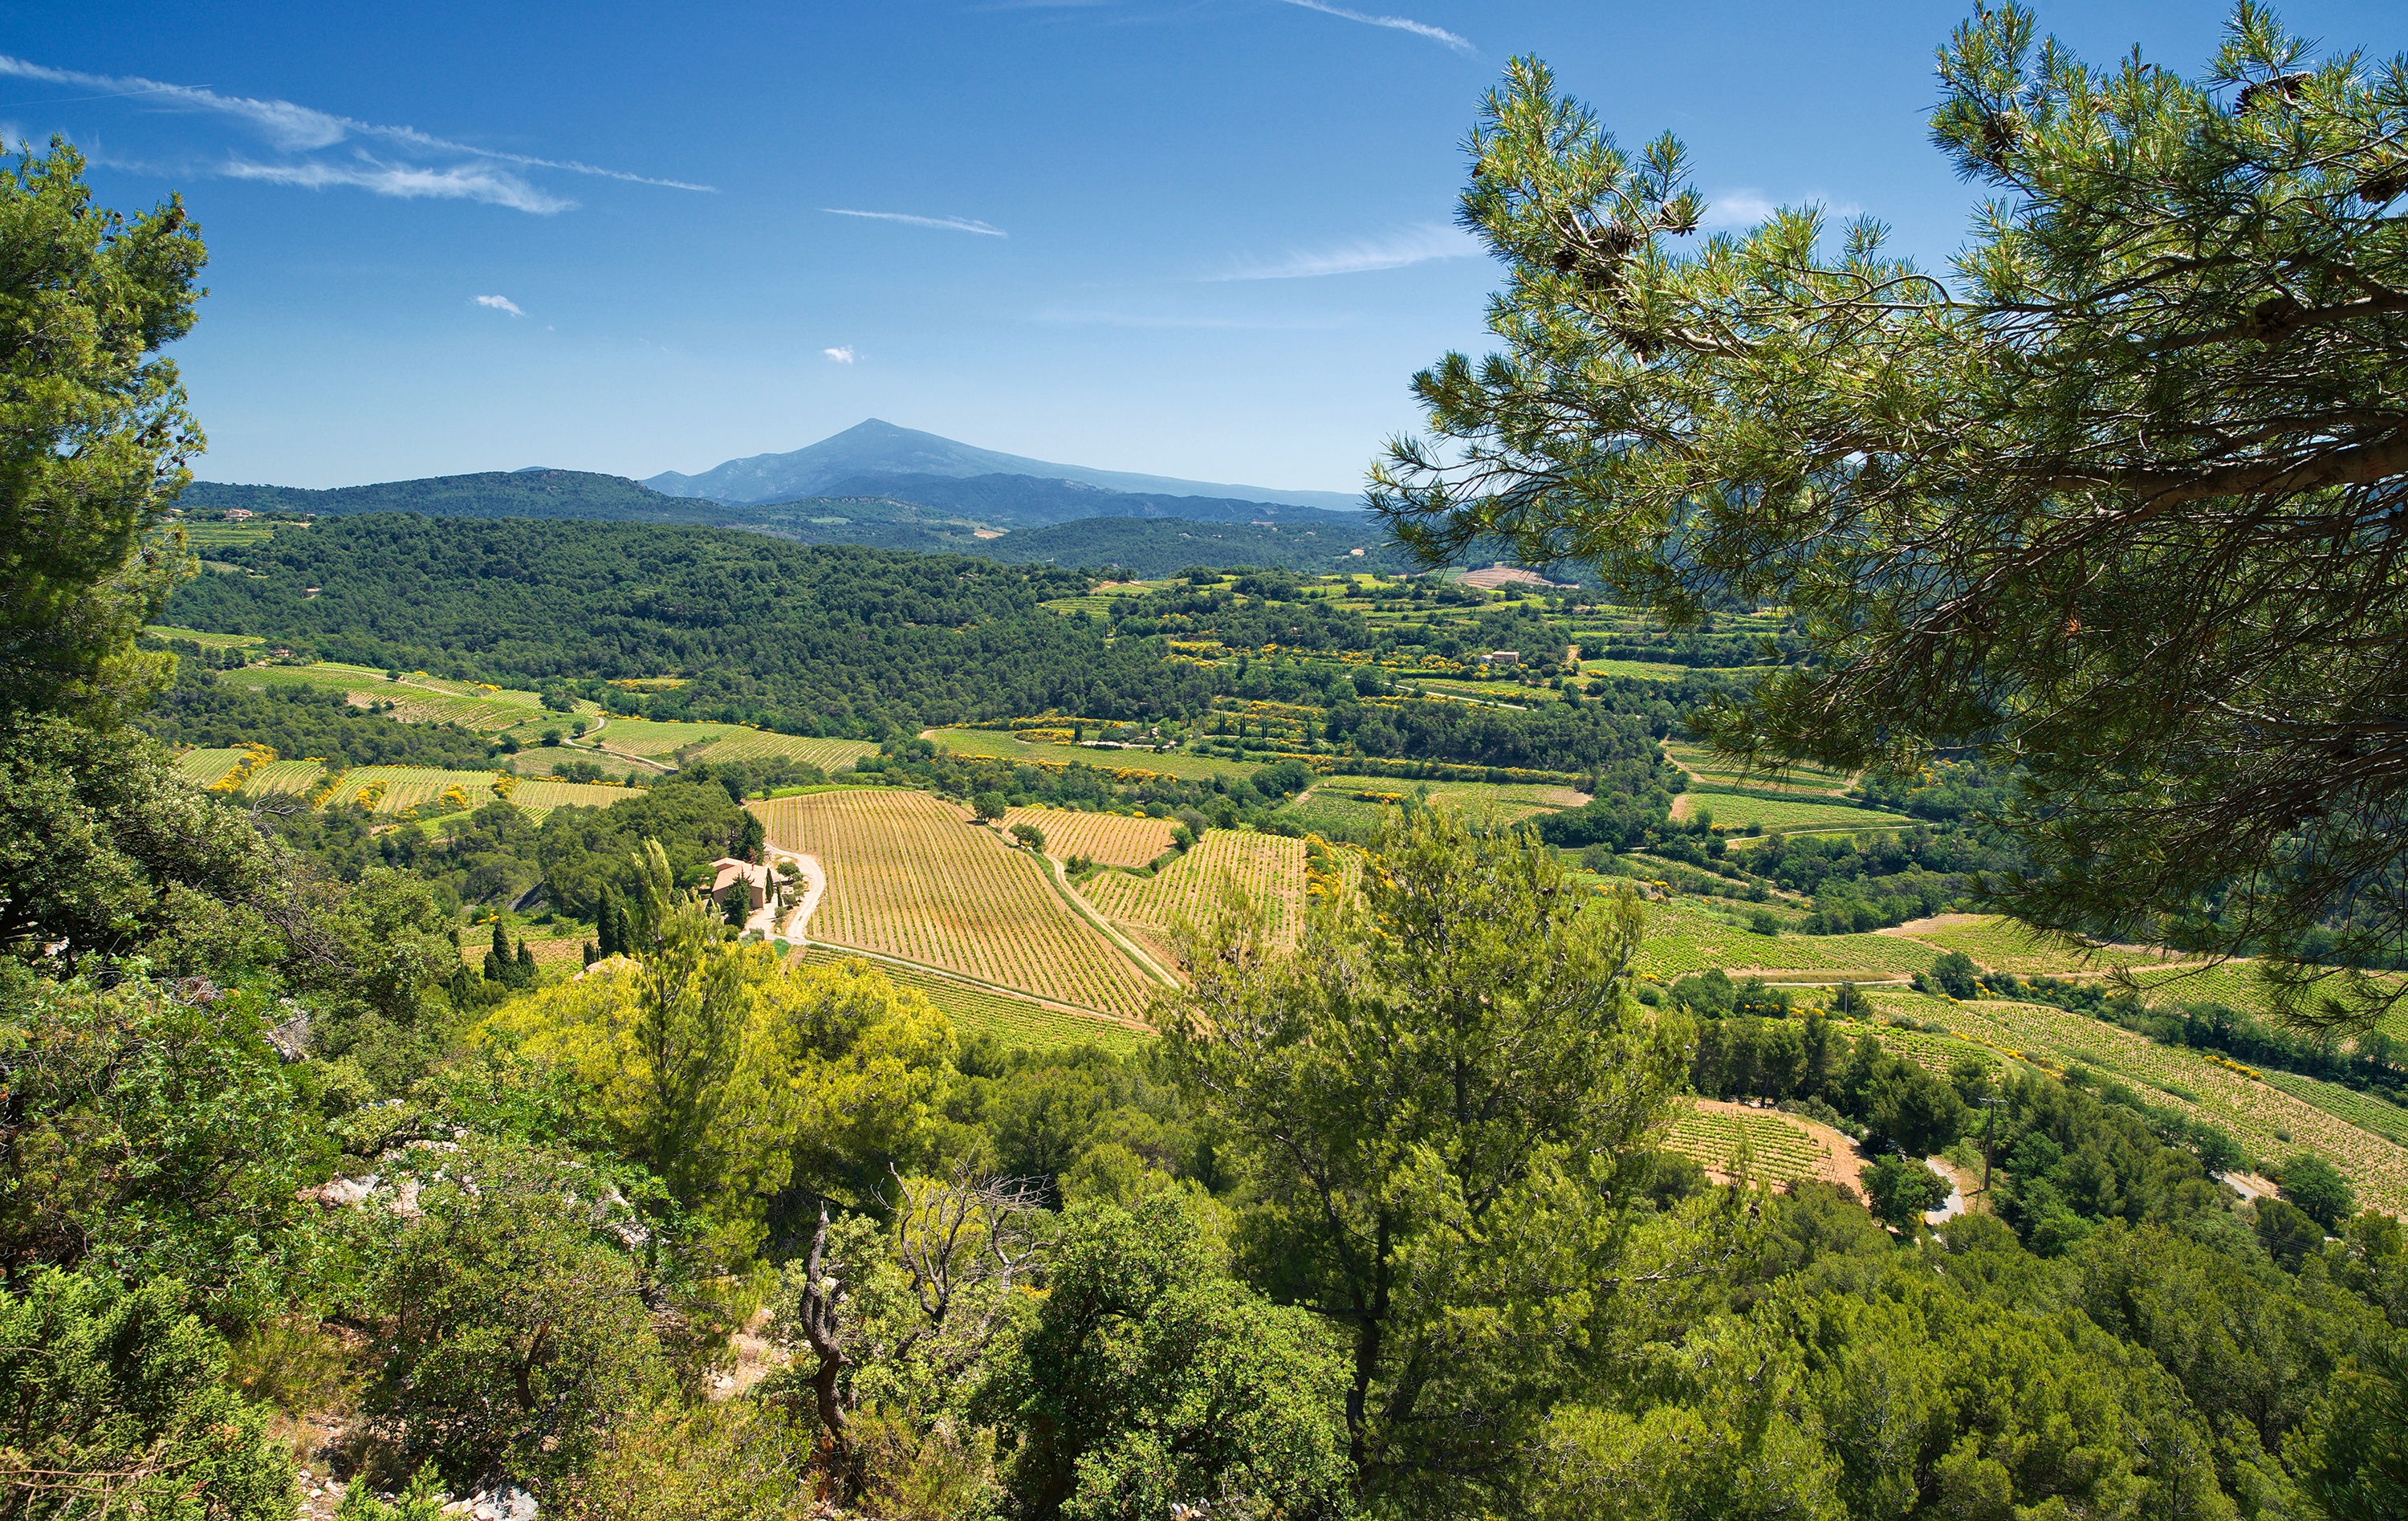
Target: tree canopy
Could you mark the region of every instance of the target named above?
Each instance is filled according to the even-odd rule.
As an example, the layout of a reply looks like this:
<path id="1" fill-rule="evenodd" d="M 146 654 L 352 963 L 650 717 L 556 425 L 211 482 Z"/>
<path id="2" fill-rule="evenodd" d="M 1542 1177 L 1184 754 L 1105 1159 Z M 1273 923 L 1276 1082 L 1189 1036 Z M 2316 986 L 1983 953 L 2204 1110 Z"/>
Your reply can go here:
<path id="1" fill-rule="evenodd" d="M 1722 750 L 1768 766 L 1796 760 L 1914 774 L 1939 750 L 1971 746 L 2018 768 L 2032 869 L 1996 889 L 2030 924 L 2097 937 L 2272 956 L 2297 1012 L 2371 1019 L 2400 995 L 2397 980 L 2320 976 L 2310 959 L 2381 969 L 2408 954 L 2408 733 L 2400 726 L 2408 414 L 2397 386 L 2408 316 L 2408 60 L 2325 57 L 2247 2 L 2196 80 L 2131 55 L 2104 70 L 2084 65 L 2018 6 L 1977 12 L 1941 50 L 1933 142 L 1982 193 L 1973 237 L 1944 280 L 1886 251 L 1884 225 L 1799 208 L 1685 251 L 1704 210 L 1676 139 L 1627 152 L 1533 60 L 1516 60 L 1473 133 L 1461 215 L 1509 267 L 1488 320 L 1503 349 L 1479 364 L 1455 353 L 1415 378 L 1431 438 L 1398 440 L 1373 472 L 1376 504 L 1406 540 L 1433 557 L 1495 533 L 1532 563 L 1581 560 L 1678 618 L 1731 598 L 1788 605 L 1803 622 L 1808 654 L 1699 720 Z"/>
<path id="2" fill-rule="evenodd" d="M 15 167 L 0 175 L 0 712 L 58 709 L 107 727 L 142 707 L 173 672 L 172 662 L 134 651 L 136 634 L 157 610 L 186 561 L 175 547 L 147 538 L 189 476 L 184 462 L 204 445 L 174 365 L 156 352 L 191 329 L 205 249 L 179 197 L 134 220 L 92 204 L 79 152 L 57 139 L 44 157 L 25 150 Z"/>

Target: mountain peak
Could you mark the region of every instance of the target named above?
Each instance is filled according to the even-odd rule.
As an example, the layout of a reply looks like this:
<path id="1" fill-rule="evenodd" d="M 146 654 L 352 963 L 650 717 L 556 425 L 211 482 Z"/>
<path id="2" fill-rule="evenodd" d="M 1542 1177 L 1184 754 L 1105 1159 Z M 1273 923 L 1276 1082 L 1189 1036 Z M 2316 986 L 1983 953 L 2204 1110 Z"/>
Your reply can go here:
<path id="1" fill-rule="evenodd" d="M 1166 478 L 1047 462 L 980 448 L 872 417 L 800 450 L 733 459 L 694 476 L 666 471 L 643 483 L 664 494 L 750 505 L 819 495 L 838 481 L 866 475 L 896 473 L 953 477 L 1008 475 L 1060 481 L 1109 491 L 1259 501 L 1344 510 L 1359 509 L 1360 499 L 1341 493 L 1297 491 Z"/>

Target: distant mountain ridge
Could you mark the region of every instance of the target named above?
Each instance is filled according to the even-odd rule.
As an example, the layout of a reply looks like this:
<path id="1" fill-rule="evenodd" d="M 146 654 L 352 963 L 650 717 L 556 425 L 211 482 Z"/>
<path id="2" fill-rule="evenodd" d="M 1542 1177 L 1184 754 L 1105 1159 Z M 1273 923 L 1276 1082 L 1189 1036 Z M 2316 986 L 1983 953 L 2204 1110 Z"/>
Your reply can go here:
<path id="1" fill-rule="evenodd" d="M 808 543 L 844 544 L 930 553 L 968 553 L 1006 563 L 1049 562 L 1154 576 L 1197 564 L 1248 565 L 1306 571 L 1414 569 L 1409 556 L 1386 542 L 1382 523 L 1365 513 L 1220 498 L 1126 494 L 1066 481 L 1003 475 L 964 478 L 904 474 L 855 477 L 820 496 L 747 505 L 666 495 L 623 477 L 529 468 L 328 489 L 194 482 L 180 497 L 181 506 L 205 513 L 240 507 L 257 512 L 337 517 L 409 512 L 432 518 L 624 522 L 748 530 Z"/>
<path id="2" fill-rule="evenodd" d="M 1114 492 L 1269 503 L 1338 511 L 1360 510 L 1360 498 L 1343 493 L 1299 491 L 1189 481 L 1053 463 L 982 449 L 872 418 L 803 449 L 731 460 L 694 476 L 669 471 L 648 479 L 642 483 L 666 495 L 750 505 L 837 494 L 831 488 L 865 477 L 910 476 L 956 478 L 1005 475 L 1066 481 Z"/>
<path id="3" fill-rule="evenodd" d="M 494 471 L 325 489 L 194 481 L 178 498 L 182 508 L 204 510 L 236 509 L 287 513 L 345 515 L 380 512 L 413 512 L 431 517 L 577 519 L 731 525 L 748 515 L 718 502 L 664 495 L 626 478 L 584 471 L 535 468 L 505 472 Z"/>
<path id="4" fill-rule="evenodd" d="M 1007 474 L 955 477 L 917 473 L 868 473 L 841 480 L 812 495 L 817 499 L 870 496 L 917 503 L 1009 528 L 1043 525 L 1099 517 L 1160 518 L 1212 523 L 1328 524 L 1358 533 L 1376 522 L 1359 510 L 1344 511 L 1284 503 L 1183 495 L 1121 492 L 1072 481 Z"/>

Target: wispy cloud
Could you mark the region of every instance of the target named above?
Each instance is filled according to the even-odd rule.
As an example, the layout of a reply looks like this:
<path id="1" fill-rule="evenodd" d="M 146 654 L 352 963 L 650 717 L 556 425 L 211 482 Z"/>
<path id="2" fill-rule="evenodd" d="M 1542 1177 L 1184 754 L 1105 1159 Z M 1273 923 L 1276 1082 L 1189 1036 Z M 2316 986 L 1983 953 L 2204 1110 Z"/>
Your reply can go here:
<path id="1" fill-rule="evenodd" d="M 503 165 L 560 172 L 657 187 L 708 193 L 715 187 L 566 160 L 516 153 L 440 137 L 413 127 L 368 122 L 282 100 L 222 94 L 204 87 L 54 68 L 0 53 L 0 76 L 102 91 L 95 98 L 142 97 L 154 108 L 209 115 L 235 122 L 287 159 L 269 164 L 234 153 L 202 172 L 309 188 L 344 184 L 399 198 L 472 199 L 545 215 L 570 208 L 576 203 L 542 190 Z M 365 141 L 394 145 L 424 155 L 469 161 L 431 166 L 381 160 L 358 146 Z M 350 158 L 312 157 L 347 143 L 353 149 Z"/>
<path id="2" fill-rule="evenodd" d="M 1218 281 L 1299 279 L 1390 269 L 1433 261 L 1467 257 L 1481 251 L 1479 242 L 1461 229 L 1440 224 L 1424 224 L 1386 237 L 1361 240 L 1321 250 L 1295 251 L 1274 261 L 1251 263 L 1203 279 Z"/>
<path id="3" fill-rule="evenodd" d="M 223 177 L 305 188 L 354 187 L 394 198 L 472 200 L 538 214 L 550 214 L 572 208 L 578 203 L 550 194 L 511 171 L 491 165 L 471 164 L 433 167 L 386 162 L 363 154 L 348 160 L 308 160 L 269 164 L 231 157 L 213 168 Z"/>
<path id="4" fill-rule="evenodd" d="M 508 297 L 497 294 L 481 294 L 472 297 L 473 304 L 484 308 L 506 311 L 515 317 L 523 317 L 525 313 Z"/>
<path id="5" fill-rule="evenodd" d="M 829 360 L 836 363 L 849 366 L 854 364 L 857 358 L 856 351 L 851 345 L 824 348 L 822 352 Z"/>
<path id="6" fill-rule="evenodd" d="M 1007 233 L 981 221 L 957 217 L 933 217 L 892 212 L 834 208 L 821 208 L 824 213 L 864 219 L 886 221 L 942 230 L 957 231 L 998 237 L 1008 237 Z"/>
<path id="7" fill-rule="evenodd" d="M 1701 225 L 1711 228 L 1753 228 L 1771 217 L 1777 208 L 1774 203 L 1758 191 L 1752 189 L 1740 189 L 1723 192 L 1710 197 Z"/>
<path id="8" fill-rule="evenodd" d="M 1324 0 L 1282 0 L 1286 4 L 1367 25 L 1398 30 L 1436 41 L 1459 52 L 1469 54 L 1476 50 L 1468 38 L 1437 26 L 1403 17 L 1368 13 L 1327 3 Z"/>

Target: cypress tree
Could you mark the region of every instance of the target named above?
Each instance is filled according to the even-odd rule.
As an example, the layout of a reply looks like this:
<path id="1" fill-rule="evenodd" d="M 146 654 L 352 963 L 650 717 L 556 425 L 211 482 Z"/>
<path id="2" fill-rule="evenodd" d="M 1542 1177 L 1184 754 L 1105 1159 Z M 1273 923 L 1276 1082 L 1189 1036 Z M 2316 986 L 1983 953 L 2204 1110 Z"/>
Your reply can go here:
<path id="1" fill-rule="evenodd" d="M 626 949 L 623 913 L 615 890 L 607 885 L 602 890 L 596 918 L 596 928 L 599 954 L 603 956 L 624 954 Z"/>
<path id="2" fill-rule="evenodd" d="M 514 985 L 523 988 L 533 988 L 537 980 L 537 968 L 535 960 L 525 940 L 522 939 L 519 942 L 516 954 Z"/>

